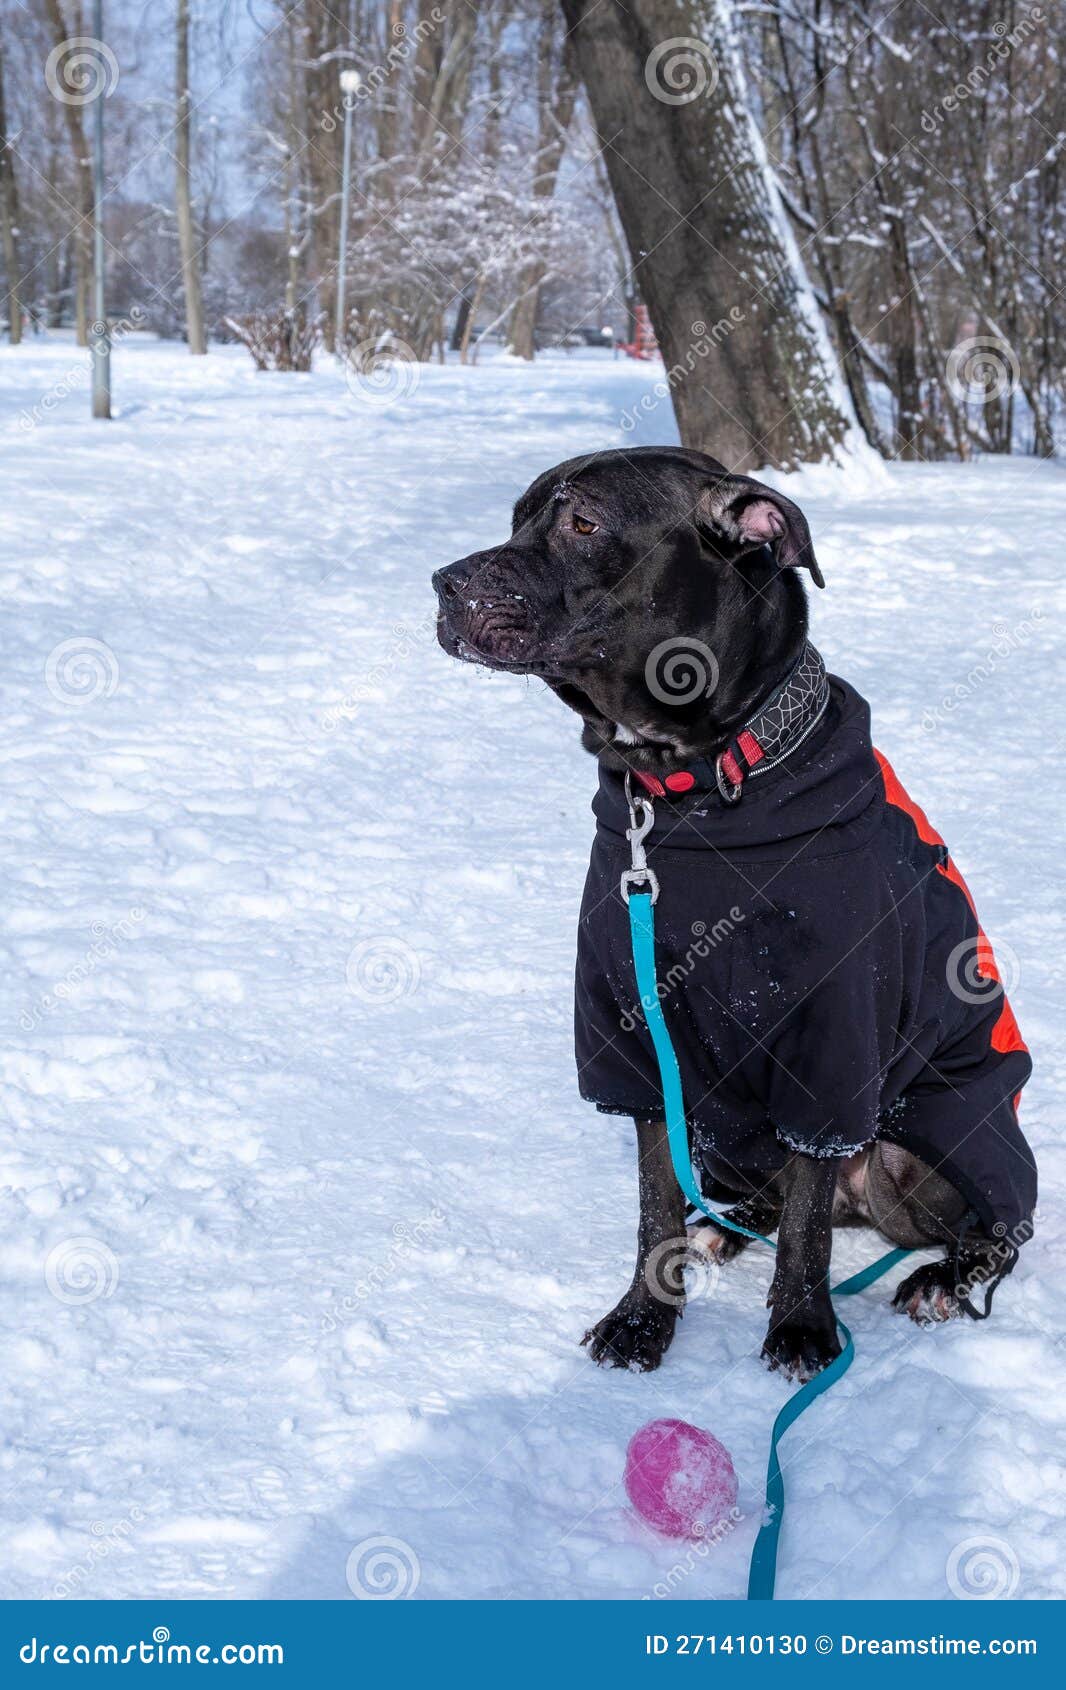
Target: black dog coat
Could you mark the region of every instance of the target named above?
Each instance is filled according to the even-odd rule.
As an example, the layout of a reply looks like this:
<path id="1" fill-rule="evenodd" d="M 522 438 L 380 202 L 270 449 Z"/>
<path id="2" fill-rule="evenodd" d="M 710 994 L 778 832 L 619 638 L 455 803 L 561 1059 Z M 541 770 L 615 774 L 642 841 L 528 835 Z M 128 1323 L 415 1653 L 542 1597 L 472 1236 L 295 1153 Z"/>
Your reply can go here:
<path id="1" fill-rule="evenodd" d="M 1027 1223 L 1037 1201 L 1035 1160 L 1017 1122 L 1017 1099 L 1032 1067 L 965 885 L 942 842 L 871 744 L 868 705 L 847 683 L 825 674 L 810 648 L 824 691 L 818 715 L 790 750 L 744 783 L 739 802 L 727 803 L 717 787 L 676 797 L 655 780 L 655 825 L 644 844 L 661 888 L 655 910 L 659 993 L 680 1068 L 686 1111 L 706 1197 L 723 1203 L 760 1188 L 793 1151 L 842 1158 L 881 1138 L 899 1144 L 942 1173 L 968 1201 L 986 1232 Z M 576 1044 L 581 1094 L 607 1112 L 661 1120 L 664 1103 L 654 1051 L 636 988 L 621 875 L 630 865 L 623 777 L 602 769 L 594 810 L 597 828 L 581 913 L 577 967 Z M 696 782 L 684 774 L 668 777 L 675 791 Z"/>

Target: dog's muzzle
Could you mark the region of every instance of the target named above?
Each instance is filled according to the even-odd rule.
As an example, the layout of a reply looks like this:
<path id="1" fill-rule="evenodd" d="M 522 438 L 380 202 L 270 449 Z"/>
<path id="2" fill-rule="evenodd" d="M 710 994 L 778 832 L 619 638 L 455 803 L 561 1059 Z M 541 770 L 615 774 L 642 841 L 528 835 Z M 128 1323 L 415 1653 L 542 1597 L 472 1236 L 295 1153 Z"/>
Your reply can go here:
<path id="1" fill-rule="evenodd" d="M 535 644 L 526 597 L 507 590 L 496 569 L 476 555 L 437 571 L 431 579 L 439 602 L 438 640 L 449 655 L 499 668 L 525 670 L 537 667 L 531 655 Z"/>

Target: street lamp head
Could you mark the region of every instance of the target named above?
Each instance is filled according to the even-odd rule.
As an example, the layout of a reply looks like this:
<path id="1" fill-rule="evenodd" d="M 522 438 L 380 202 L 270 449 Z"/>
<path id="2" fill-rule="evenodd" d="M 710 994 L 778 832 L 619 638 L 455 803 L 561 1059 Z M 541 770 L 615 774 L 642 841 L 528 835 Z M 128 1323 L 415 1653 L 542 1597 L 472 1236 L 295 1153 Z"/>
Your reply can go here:
<path id="1" fill-rule="evenodd" d="M 340 73 L 340 85 L 343 93 L 353 95 L 359 92 L 362 85 L 362 79 L 360 73 L 355 68 L 345 68 Z"/>

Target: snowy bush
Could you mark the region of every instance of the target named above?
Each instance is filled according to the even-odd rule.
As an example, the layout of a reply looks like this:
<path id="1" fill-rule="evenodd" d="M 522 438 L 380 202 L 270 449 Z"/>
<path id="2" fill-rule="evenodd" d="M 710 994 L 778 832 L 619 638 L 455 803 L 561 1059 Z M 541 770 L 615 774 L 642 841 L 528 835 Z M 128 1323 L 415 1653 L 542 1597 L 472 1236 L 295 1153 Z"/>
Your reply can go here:
<path id="1" fill-rule="evenodd" d="M 292 371 L 305 372 L 311 370 L 313 351 L 322 339 L 322 315 L 312 316 L 299 307 L 293 310 L 279 309 L 260 309 L 241 317 L 227 316 L 225 324 L 247 348 L 259 370 Z"/>

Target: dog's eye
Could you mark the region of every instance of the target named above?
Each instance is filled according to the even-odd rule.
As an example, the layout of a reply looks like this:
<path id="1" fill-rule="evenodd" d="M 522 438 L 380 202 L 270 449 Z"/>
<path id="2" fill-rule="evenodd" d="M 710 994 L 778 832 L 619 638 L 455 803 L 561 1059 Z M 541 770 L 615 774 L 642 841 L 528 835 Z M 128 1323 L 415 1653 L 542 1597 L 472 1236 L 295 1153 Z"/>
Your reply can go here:
<path id="1" fill-rule="evenodd" d="M 574 530 L 580 534 L 584 535 L 588 535 L 597 531 L 599 525 L 576 514 L 572 515 L 572 525 Z"/>

